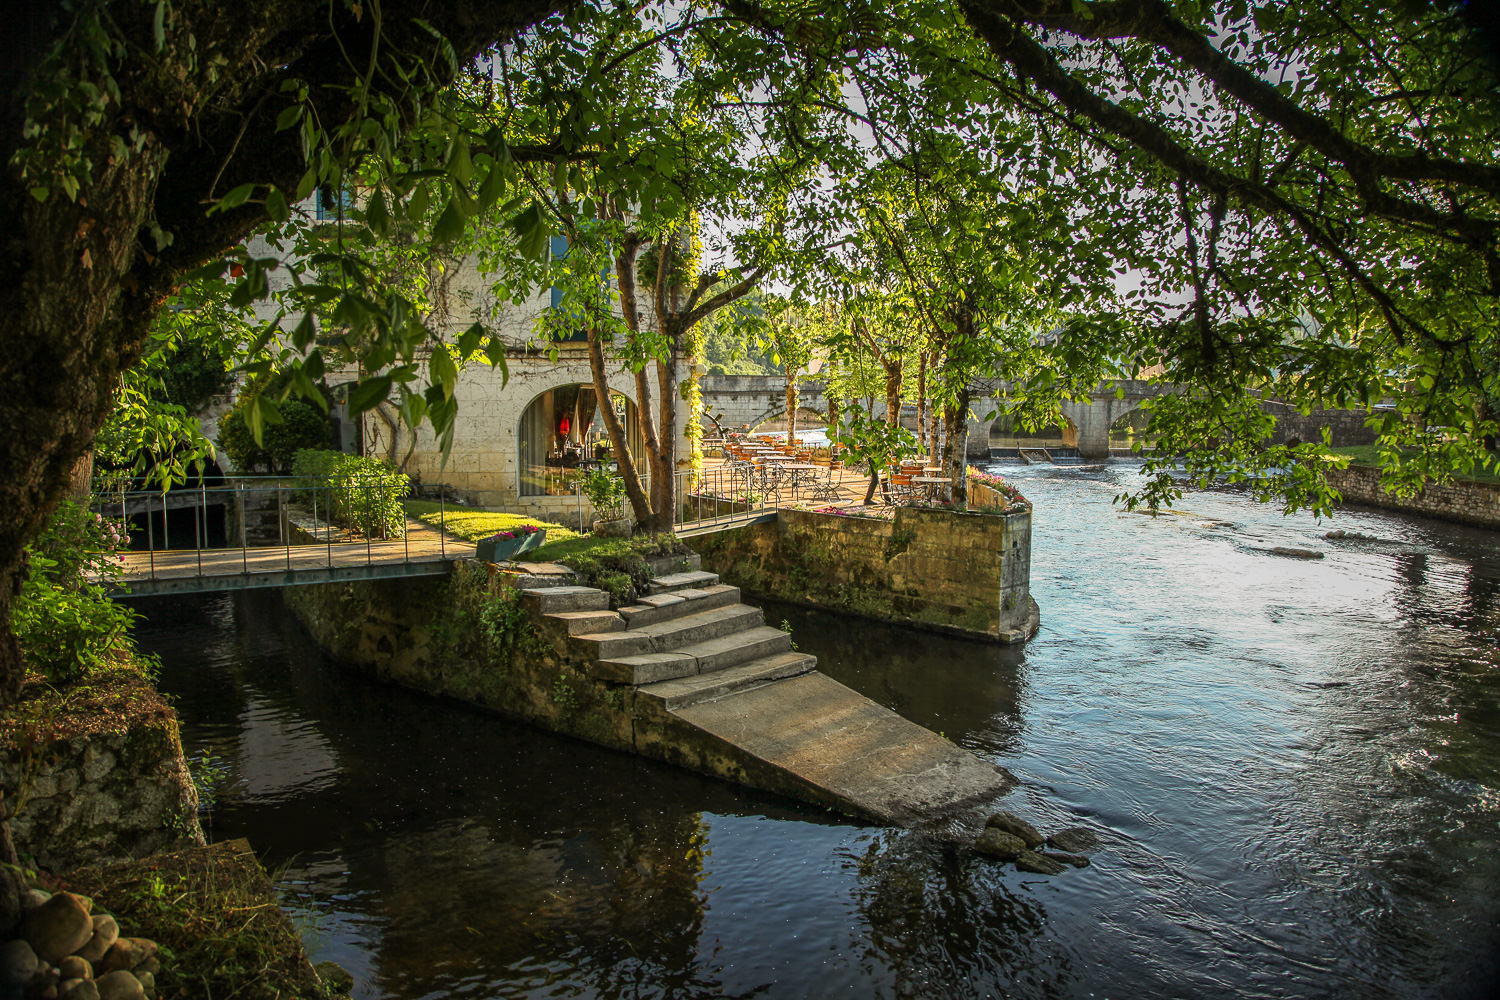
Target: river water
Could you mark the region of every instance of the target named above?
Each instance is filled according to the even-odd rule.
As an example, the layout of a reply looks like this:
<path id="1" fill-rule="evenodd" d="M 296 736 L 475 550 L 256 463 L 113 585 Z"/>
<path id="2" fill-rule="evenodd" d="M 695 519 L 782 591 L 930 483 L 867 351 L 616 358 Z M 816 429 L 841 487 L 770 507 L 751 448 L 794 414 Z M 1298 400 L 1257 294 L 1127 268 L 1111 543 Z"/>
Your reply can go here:
<path id="1" fill-rule="evenodd" d="M 1000 469 L 1034 501 L 1033 592 L 1042 610 L 1042 631 L 1021 650 L 955 641 L 774 605 L 766 609 L 833 676 L 1015 773 L 1023 783 L 1006 805 L 1043 829 L 1087 825 L 1104 840 L 1090 867 L 1050 878 L 1025 874 L 900 830 L 872 827 L 365 680 L 323 660 L 272 592 L 143 601 L 142 646 L 162 656 L 162 686 L 176 698 L 188 754 L 214 785 L 211 838 L 247 837 L 273 872 L 315 961 L 334 959 L 355 974 L 359 998 L 475 997 L 1194 997 L 1484 998 L 1500 992 L 1500 559 L 1496 534 L 1374 511 L 1286 517 L 1229 492 L 1188 493 L 1175 516 L 1124 514 L 1110 499 L 1138 479 L 1129 465 Z M 1318 562 L 1271 554 L 1275 545 L 1319 550 Z M 1327 540 L 1334 527 L 1374 540 Z"/>

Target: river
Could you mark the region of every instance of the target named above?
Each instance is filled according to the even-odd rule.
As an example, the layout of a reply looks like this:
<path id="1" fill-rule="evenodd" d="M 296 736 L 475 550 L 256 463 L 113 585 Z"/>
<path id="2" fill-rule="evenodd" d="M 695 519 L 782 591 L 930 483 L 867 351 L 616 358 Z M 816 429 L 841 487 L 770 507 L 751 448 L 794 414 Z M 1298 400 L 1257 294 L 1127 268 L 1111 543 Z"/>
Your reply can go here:
<path id="1" fill-rule="evenodd" d="M 214 785 L 210 837 L 247 837 L 270 869 L 315 961 L 333 959 L 356 975 L 356 998 L 493 997 L 1100 997 L 1475 998 L 1500 992 L 1500 550 L 1495 533 L 1375 511 L 1287 517 L 1230 492 L 1188 492 L 1172 516 L 1125 514 L 1110 499 L 1139 479 L 1128 464 L 1085 467 L 997 467 L 1035 503 L 1032 591 L 1042 610 L 1042 630 L 1024 649 L 993 648 L 768 604 L 825 672 L 1015 773 L 1023 783 L 1005 805 L 1045 830 L 1084 824 L 1104 839 L 1090 867 L 1054 877 L 1031 876 L 904 831 L 865 825 L 362 679 L 324 660 L 272 592 L 138 601 L 141 645 L 162 658 L 161 686 L 176 698 L 187 754 Z M 1275 545 L 1320 550 L 1316 562 L 1271 554 Z M 1369 540 L 1328 540 L 1335 527 Z"/>

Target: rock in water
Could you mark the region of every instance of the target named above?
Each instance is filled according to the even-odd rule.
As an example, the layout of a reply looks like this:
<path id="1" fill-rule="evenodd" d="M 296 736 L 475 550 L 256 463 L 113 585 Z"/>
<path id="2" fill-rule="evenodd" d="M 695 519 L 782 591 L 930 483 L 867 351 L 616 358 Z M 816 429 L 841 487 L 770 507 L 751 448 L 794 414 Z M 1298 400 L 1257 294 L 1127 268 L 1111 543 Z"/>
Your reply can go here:
<path id="1" fill-rule="evenodd" d="M 1093 831 L 1082 827 L 1075 827 L 1056 832 L 1047 838 L 1048 845 L 1060 851 L 1075 854 L 1082 853 L 1096 849 L 1099 843 L 1099 838 Z"/>
<path id="2" fill-rule="evenodd" d="M 88 942 L 77 951 L 78 955 L 91 963 L 99 962 L 111 946 L 115 944 L 119 937 L 118 924 L 112 916 L 105 914 L 92 917 L 92 935 Z"/>
<path id="3" fill-rule="evenodd" d="M 315 967 L 315 971 L 321 981 L 337 994 L 346 995 L 352 992 L 354 984 L 354 976 L 336 963 L 331 961 L 319 962 Z"/>
<path id="4" fill-rule="evenodd" d="M 1053 851 L 1043 852 L 1044 857 L 1070 865 L 1076 868 L 1088 867 L 1091 863 L 1089 858 L 1083 855 L 1063 853 Z"/>
<path id="5" fill-rule="evenodd" d="M 991 827 L 984 830 L 974 844 L 975 850 L 989 856 L 1006 860 L 1014 859 L 1026 850 L 1027 845 L 1019 836 Z"/>
<path id="6" fill-rule="evenodd" d="M 67 892 L 59 892 L 27 915 L 25 921 L 25 937 L 41 960 L 55 964 L 64 957 L 75 952 L 89 940 L 93 932 L 92 919 L 79 897 Z"/>
<path id="7" fill-rule="evenodd" d="M 35 951 L 26 940 L 13 940 L 0 947 L 0 983 L 14 987 L 23 985 L 29 982 L 38 970 L 40 963 Z"/>
<path id="8" fill-rule="evenodd" d="M 1027 848 L 1033 848 L 1042 844 L 1044 839 L 1038 830 L 1027 822 L 1009 813 L 1001 811 L 994 814 L 987 820 L 987 827 L 1000 830 L 1021 839 Z"/>
<path id="9" fill-rule="evenodd" d="M 1319 551 L 1301 548 L 1282 546 L 1277 546 L 1270 549 L 1270 552 L 1284 557 L 1313 560 L 1319 560 L 1324 558 L 1324 554 Z"/>
<path id="10" fill-rule="evenodd" d="M 1048 875 L 1060 874 L 1066 870 L 1065 865 L 1046 856 L 1026 849 L 1015 860 L 1016 867 L 1020 870 L 1033 873 Z"/>
<path id="11" fill-rule="evenodd" d="M 145 1000 L 145 990 L 143 984 L 128 971 L 118 970 L 105 974 L 96 980 L 100 1000 Z"/>

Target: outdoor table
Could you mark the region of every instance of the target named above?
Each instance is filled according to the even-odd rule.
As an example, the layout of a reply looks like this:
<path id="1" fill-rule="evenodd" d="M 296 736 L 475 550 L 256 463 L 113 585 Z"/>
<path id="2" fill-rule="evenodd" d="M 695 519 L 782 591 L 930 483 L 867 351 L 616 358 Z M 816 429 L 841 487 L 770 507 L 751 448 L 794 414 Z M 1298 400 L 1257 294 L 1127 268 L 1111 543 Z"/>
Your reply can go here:
<path id="1" fill-rule="evenodd" d="M 817 473 L 821 471 L 821 467 L 813 464 L 792 462 L 783 464 L 779 467 L 791 473 L 793 477 L 792 487 L 795 496 L 797 489 L 814 478 Z"/>
<path id="2" fill-rule="evenodd" d="M 912 478 L 912 483 L 923 488 L 927 495 L 935 499 L 939 498 L 939 493 L 947 493 L 951 491 L 952 483 L 951 478 L 939 476 L 918 476 Z M 945 485 L 948 490 L 941 490 Z"/>

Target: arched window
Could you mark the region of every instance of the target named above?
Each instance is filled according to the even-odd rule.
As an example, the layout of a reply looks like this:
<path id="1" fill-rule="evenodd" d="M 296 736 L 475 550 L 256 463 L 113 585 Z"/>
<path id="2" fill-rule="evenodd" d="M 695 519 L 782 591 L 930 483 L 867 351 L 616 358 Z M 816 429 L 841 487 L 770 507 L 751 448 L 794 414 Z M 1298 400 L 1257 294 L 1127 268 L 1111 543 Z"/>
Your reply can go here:
<path id="1" fill-rule="evenodd" d="M 593 384 L 569 384 L 546 391 L 530 403 L 521 417 L 518 432 L 519 462 L 519 496 L 572 495 L 576 477 L 593 468 L 616 468 L 616 463 L 603 417 L 598 413 L 597 396 Z M 644 442 L 634 402 L 620 393 L 612 393 L 611 404 L 624 425 L 629 449 L 638 462 L 644 454 Z"/>

